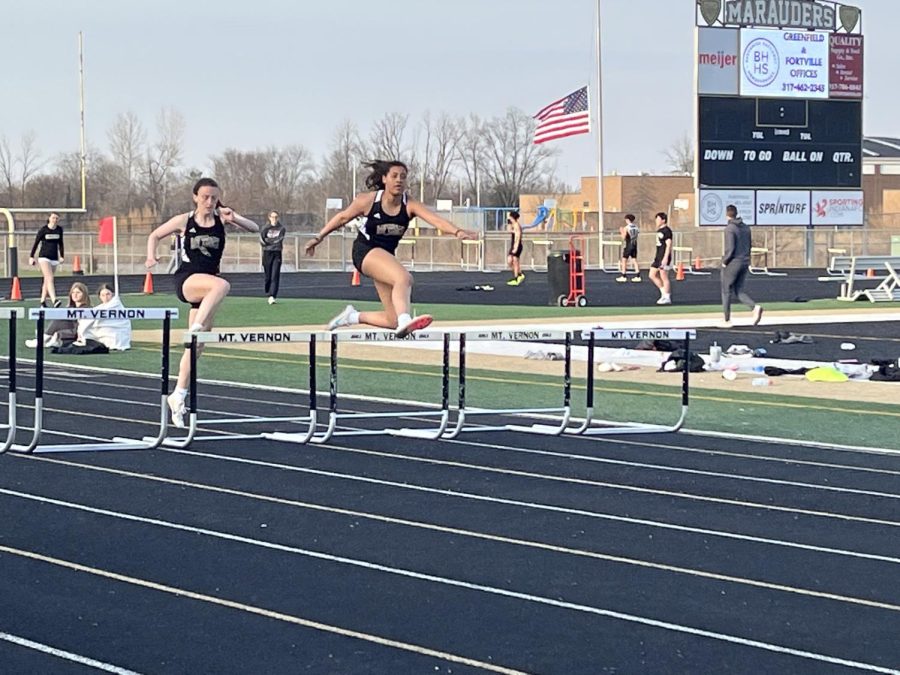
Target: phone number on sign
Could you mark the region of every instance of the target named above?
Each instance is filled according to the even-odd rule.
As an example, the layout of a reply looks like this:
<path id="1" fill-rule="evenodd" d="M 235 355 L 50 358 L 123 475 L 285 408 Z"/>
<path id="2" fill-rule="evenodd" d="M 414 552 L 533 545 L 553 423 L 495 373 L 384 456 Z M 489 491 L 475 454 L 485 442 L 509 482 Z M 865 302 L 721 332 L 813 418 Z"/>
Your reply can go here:
<path id="1" fill-rule="evenodd" d="M 787 92 L 818 93 L 824 93 L 826 89 L 824 84 L 792 83 L 782 83 L 782 91 Z"/>

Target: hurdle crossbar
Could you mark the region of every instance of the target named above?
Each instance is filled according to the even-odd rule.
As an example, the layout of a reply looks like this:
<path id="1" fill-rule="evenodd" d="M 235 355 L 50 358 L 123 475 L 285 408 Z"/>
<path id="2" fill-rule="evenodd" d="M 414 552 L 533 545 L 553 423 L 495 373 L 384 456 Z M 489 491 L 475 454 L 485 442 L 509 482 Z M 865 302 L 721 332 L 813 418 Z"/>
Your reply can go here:
<path id="1" fill-rule="evenodd" d="M 32 438 L 27 445 L 11 445 L 13 451 L 30 454 L 103 451 L 114 450 L 141 450 L 159 447 L 166 435 L 167 419 L 166 397 L 169 372 L 169 339 L 171 320 L 178 317 L 178 309 L 141 308 L 101 309 L 87 308 L 30 308 L 28 314 L 29 318 L 36 321 L 36 340 L 34 422 Z M 97 443 L 74 443 L 39 445 L 44 430 L 43 426 L 44 342 L 44 328 L 46 320 L 62 320 L 103 319 L 163 320 L 161 354 L 160 424 L 157 436 L 141 440 L 115 437 L 111 440 Z"/>

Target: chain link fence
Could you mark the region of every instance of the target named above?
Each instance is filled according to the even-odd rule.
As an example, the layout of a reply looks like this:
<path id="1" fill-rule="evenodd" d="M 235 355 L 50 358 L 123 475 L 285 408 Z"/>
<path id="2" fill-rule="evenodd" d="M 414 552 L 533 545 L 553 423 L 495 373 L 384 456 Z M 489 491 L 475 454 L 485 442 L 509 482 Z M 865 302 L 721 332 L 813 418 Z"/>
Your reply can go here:
<path id="1" fill-rule="evenodd" d="M 832 255 L 900 255 L 900 213 L 870 217 L 879 227 L 814 229 L 779 227 L 753 227 L 753 245 L 765 259 L 753 263 L 782 268 L 826 267 Z M 468 208 L 441 214 L 456 225 L 477 233 L 478 240 L 460 241 L 414 221 L 398 248 L 397 257 L 413 270 L 464 270 L 497 271 L 505 269 L 510 238 L 495 222 L 505 210 Z M 576 227 L 561 225 L 549 232 L 530 228 L 523 233 L 522 266 L 527 269 L 546 270 L 547 258 L 553 251 L 568 250 L 572 245 L 582 253 L 586 269 L 615 269 L 622 251 L 618 229 L 607 229 L 598 237 L 596 213 L 579 216 Z M 283 251 L 284 271 L 327 270 L 352 270 L 351 249 L 357 231 L 349 226 L 330 235 L 317 249 L 315 257 L 305 257 L 304 246 L 317 230 L 310 222 L 292 223 L 289 217 L 282 219 L 288 229 Z M 97 244 L 96 222 L 69 218 L 65 232 L 66 266 L 71 270 L 76 258 L 85 274 L 113 274 L 113 246 Z M 703 267 L 719 267 L 724 245 L 723 228 L 697 228 L 672 218 L 677 262 L 693 265 L 699 260 Z M 118 223 L 118 265 L 120 274 L 139 274 L 145 272 L 147 234 L 160 223 L 153 219 L 120 219 Z M 258 236 L 229 230 L 222 270 L 240 272 L 261 271 L 261 249 Z M 28 259 L 37 229 L 46 221 L 17 219 L 15 231 L 5 238 L 7 249 L 11 241 L 17 248 L 19 274 L 28 274 Z M 656 232 L 645 227 L 639 235 L 639 263 L 645 268 L 655 256 Z M 164 271 L 171 254 L 169 242 L 160 242 L 157 252 L 161 264 L 156 271 Z M 622 214 L 605 214 L 606 226 L 618 221 Z M 9 277 L 9 255 L 3 255 L 3 275 Z M 253 219 L 261 223 L 266 219 L 257 216 Z"/>

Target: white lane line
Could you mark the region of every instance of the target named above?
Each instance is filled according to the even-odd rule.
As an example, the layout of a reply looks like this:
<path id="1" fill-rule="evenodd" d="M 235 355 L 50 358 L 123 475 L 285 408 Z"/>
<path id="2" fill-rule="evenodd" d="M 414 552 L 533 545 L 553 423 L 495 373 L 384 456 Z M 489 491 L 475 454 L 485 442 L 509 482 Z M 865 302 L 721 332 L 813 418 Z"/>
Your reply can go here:
<path id="1" fill-rule="evenodd" d="M 506 675 L 527 675 L 521 671 L 413 644 L 390 639 L 367 633 L 352 630 L 218 597 L 192 591 L 73 562 L 3 545 L 0 545 L 0 553 L 5 553 L 112 580 L 197 601 L 204 602 L 300 626 L 414 653 Z M 127 673 L 132 671 L 121 671 Z"/>
<path id="2" fill-rule="evenodd" d="M 816 661 L 894 675 L 900 675 L 900 671 L 892 670 L 875 665 L 728 634 L 597 607 L 586 605 L 397 568 L 354 559 L 331 555 L 168 522 L 129 516 L 128 519 L 213 537 L 257 546 L 404 577 L 533 603 L 637 624 Z M 28 551 L 0 545 L 0 553 L 7 553 L 115 580 L 273 618 L 325 631 L 348 636 L 476 667 L 491 666 L 491 672 L 516 673 L 511 670 L 446 653 L 407 643 L 399 642 L 241 603 L 125 575 Z"/>
<path id="3" fill-rule="evenodd" d="M 487 473 L 492 473 L 596 487 L 704 502 L 723 504 L 740 507 L 807 515 L 833 519 L 894 527 L 900 527 L 900 522 L 829 512 L 715 497 L 675 491 L 639 487 L 625 484 L 544 474 L 497 468 L 489 466 L 399 454 L 319 443 L 318 447 L 354 454 L 369 455 L 420 463 L 481 471 Z M 501 446 L 482 444 L 486 447 L 521 452 L 527 452 L 511 446 Z M 562 458 L 566 455 L 556 455 Z M 222 456 L 213 455 L 231 460 Z"/>
<path id="4" fill-rule="evenodd" d="M 99 670 L 120 675 L 140 675 L 137 672 L 67 651 L 4 632 L 0 631 L 0 640 L 1 640 L 63 659 Z"/>
<path id="5" fill-rule="evenodd" d="M 690 468 L 613 459 L 563 453 L 549 453 L 556 457 L 578 459 L 603 464 L 661 471 L 733 480 L 776 485 L 865 496 L 883 497 L 889 499 L 900 499 L 900 493 L 892 493 L 803 482 L 731 473 L 717 472 Z M 536 451 L 498 444 L 493 444 L 467 441 L 447 440 L 448 443 L 470 445 L 478 447 L 535 454 L 539 454 L 546 451 Z"/>
<path id="6" fill-rule="evenodd" d="M 896 612 L 900 612 L 900 605 L 868 599 L 815 590 L 695 569 L 556 545 L 424 522 L 282 498 L 215 486 L 154 476 L 150 479 L 156 482 L 286 506 L 340 515 L 377 522 L 466 537 L 486 541 L 581 557 L 734 584 L 808 597 L 812 597 Z M 61 506 L 71 509 L 117 517 L 130 516 L 119 511 L 112 511 L 35 494 L 0 488 L 0 493 L 13 497 Z"/>
<path id="7" fill-rule="evenodd" d="M 168 452 L 259 466 L 376 485 L 481 502 L 508 505 L 524 508 L 644 526 L 655 528 L 796 549 L 847 557 L 878 561 L 893 564 L 900 564 L 900 558 L 761 537 L 711 529 L 680 525 L 663 522 L 532 502 L 523 501 L 398 482 L 276 464 L 254 460 L 181 450 L 165 450 Z M 130 472 L 33 455 L 14 455 L 27 459 L 62 464 L 88 470 L 122 475 L 150 480 L 170 480 L 144 474 Z"/>

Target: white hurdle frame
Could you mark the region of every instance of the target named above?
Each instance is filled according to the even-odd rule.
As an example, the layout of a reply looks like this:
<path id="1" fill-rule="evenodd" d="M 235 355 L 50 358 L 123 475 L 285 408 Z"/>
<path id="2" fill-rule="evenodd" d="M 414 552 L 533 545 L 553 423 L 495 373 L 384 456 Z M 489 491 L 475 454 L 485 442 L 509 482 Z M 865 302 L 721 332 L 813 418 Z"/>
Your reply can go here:
<path id="1" fill-rule="evenodd" d="M 690 340 L 697 337 L 694 329 L 611 329 L 593 328 L 582 332 L 581 337 L 588 341 L 586 388 L 586 407 L 585 418 L 579 426 L 565 429 L 565 433 L 571 435 L 608 435 L 670 433 L 677 432 L 684 426 L 689 406 L 689 357 L 685 359 L 682 375 L 681 388 L 681 409 L 679 419 L 671 425 L 626 422 L 594 419 L 595 406 L 594 401 L 594 359 L 596 340 L 628 341 L 653 340 L 681 340 L 686 355 L 690 355 Z M 558 435 L 558 429 L 545 425 L 534 425 L 529 431 L 536 433 Z M 605 426 L 594 426 L 600 424 Z"/>
<path id="2" fill-rule="evenodd" d="M 134 450 L 145 450 L 159 447 L 166 435 L 168 417 L 166 403 L 169 372 L 169 352 L 171 320 L 178 318 L 178 309 L 140 308 L 129 308 L 114 310 L 99 310 L 88 307 L 84 308 L 31 308 L 28 312 L 29 319 L 36 320 L 37 342 L 35 364 L 34 424 L 32 438 L 27 445 L 10 445 L 13 451 L 28 454 L 58 453 L 83 451 Z M 161 359 L 160 425 L 157 437 L 142 440 L 122 438 L 114 438 L 110 441 L 95 443 L 71 443 L 48 445 L 39 445 L 43 431 L 44 333 L 45 320 L 51 319 L 77 320 L 78 319 L 127 318 L 131 320 L 163 320 Z"/>
<path id="3" fill-rule="evenodd" d="M 0 308 L 0 319 L 8 319 L 8 418 L 6 426 L 7 434 L 6 438 L 0 446 L 0 454 L 7 452 L 13 445 L 17 429 L 17 418 L 16 411 L 17 395 L 16 391 L 17 381 L 17 320 L 25 317 L 26 313 L 25 309 L 21 307 L 11 307 L 9 308 Z"/>
<path id="4" fill-rule="evenodd" d="M 257 330 L 245 332 L 206 332 L 186 333 L 183 338 L 191 355 L 191 375 L 186 435 L 178 438 L 169 436 L 162 441 L 163 446 L 185 448 L 193 442 L 260 438 L 298 444 L 327 442 L 336 437 L 376 435 L 392 435 L 434 440 L 455 438 L 464 432 L 475 432 L 531 429 L 514 425 L 466 425 L 467 419 L 480 415 L 513 415 L 562 413 L 555 433 L 562 434 L 568 426 L 571 414 L 571 333 L 566 331 L 506 330 L 419 332 L 405 338 L 397 338 L 392 331 L 289 332 Z M 301 417 L 233 418 L 202 420 L 197 405 L 197 357 L 201 344 L 296 343 L 308 342 L 310 346 L 309 373 L 309 414 Z M 340 343 L 395 342 L 422 342 L 439 340 L 442 344 L 442 379 L 440 408 L 432 410 L 406 410 L 386 412 L 338 412 L 338 364 Z M 482 341 L 562 340 L 565 344 L 563 406 L 556 408 L 466 409 L 466 339 Z M 198 436 L 200 426 L 306 421 L 306 430 L 299 433 L 262 431 L 258 433 Z M 327 419 L 320 423 L 316 400 L 316 344 L 326 339 L 330 345 L 329 376 L 329 402 Z M 436 426 L 429 428 L 339 429 L 339 424 L 345 420 L 404 418 L 438 418 Z M 459 342 L 459 396 L 456 408 L 456 418 L 451 428 L 450 389 L 450 344 L 455 337 Z"/>
<path id="5" fill-rule="evenodd" d="M 317 428 L 316 375 L 316 346 L 318 341 L 328 333 L 255 330 L 257 331 L 216 331 L 185 333 L 182 340 L 190 353 L 190 373 L 187 434 L 181 437 L 168 436 L 161 442 L 164 447 L 186 448 L 194 442 L 268 438 L 277 435 L 281 441 L 304 444 L 310 441 Z M 197 404 L 198 382 L 198 358 L 200 345 L 214 344 L 276 343 L 307 343 L 309 347 L 308 379 L 309 385 L 309 413 L 298 416 L 266 417 L 227 417 L 201 420 Z M 269 423 L 273 422 L 307 422 L 306 431 L 298 433 L 271 434 L 263 431 L 245 434 L 212 435 L 198 436 L 199 426 Z M 264 338 L 278 335 L 278 340 Z"/>

